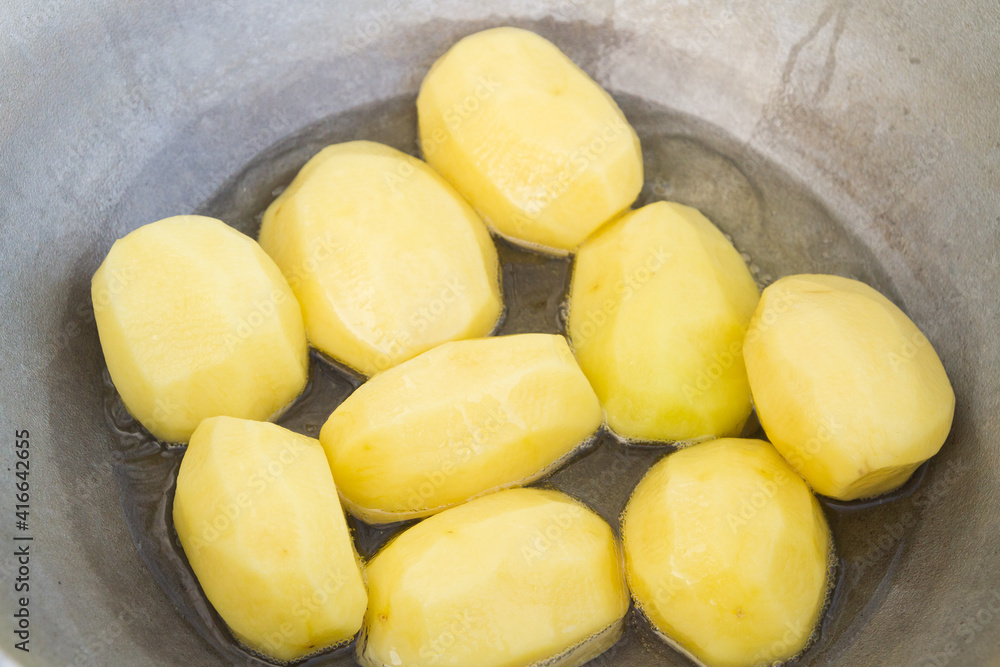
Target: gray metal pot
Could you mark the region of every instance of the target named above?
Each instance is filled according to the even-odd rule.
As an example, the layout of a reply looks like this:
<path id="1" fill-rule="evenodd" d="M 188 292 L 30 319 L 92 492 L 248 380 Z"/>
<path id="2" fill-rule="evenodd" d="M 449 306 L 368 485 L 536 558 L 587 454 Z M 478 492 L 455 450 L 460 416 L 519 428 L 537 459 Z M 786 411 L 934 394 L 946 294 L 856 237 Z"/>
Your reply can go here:
<path id="1" fill-rule="evenodd" d="M 0 517 L 3 627 L 0 663 L 31 665 L 199 665 L 254 661 L 226 641 L 189 580 L 163 574 L 172 562 L 143 536 L 169 499 L 130 466 L 137 458 L 170 467 L 178 456 L 108 423 L 114 400 L 102 381 L 103 361 L 90 308 L 89 279 L 114 239 L 153 219 L 196 210 L 212 212 L 252 234 L 255 213 L 319 144 L 349 138 L 377 138 L 414 151 L 411 101 L 429 64 L 459 37 L 482 28 L 506 23 L 531 28 L 550 38 L 619 98 L 644 141 L 649 182 L 643 197 L 670 197 L 700 206 L 750 254 L 761 278 L 813 269 L 866 278 L 896 300 L 929 336 L 950 374 L 959 401 L 952 435 L 942 451 L 893 501 L 870 507 L 827 505 L 838 541 L 842 580 L 817 644 L 802 660 L 810 664 L 937 666 L 1000 663 L 1000 533 L 998 529 L 1000 397 L 1000 15 L 996 2 L 770 2 L 621 0 L 617 2 L 362 2 L 28 2 L 0 8 L 2 299 L 0 342 L 5 359 L 0 398 L 5 465 Z M 550 482 L 584 496 L 613 520 L 636 480 L 658 453 L 625 451 L 607 442 Z M 504 248 L 509 291 L 529 302 L 534 284 L 549 301 L 508 321 L 508 330 L 558 327 L 556 292 L 567 268 Z M 680 656 L 650 640 L 635 618 L 628 635 L 600 664 L 686 664 Z M 15 432 L 24 429 L 30 443 L 30 519 L 26 532 L 15 526 Z M 30 598 L 30 653 L 13 648 L 20 597 Z M 30 592 L 15 592 L 15 545 L 30 544 Z"/>

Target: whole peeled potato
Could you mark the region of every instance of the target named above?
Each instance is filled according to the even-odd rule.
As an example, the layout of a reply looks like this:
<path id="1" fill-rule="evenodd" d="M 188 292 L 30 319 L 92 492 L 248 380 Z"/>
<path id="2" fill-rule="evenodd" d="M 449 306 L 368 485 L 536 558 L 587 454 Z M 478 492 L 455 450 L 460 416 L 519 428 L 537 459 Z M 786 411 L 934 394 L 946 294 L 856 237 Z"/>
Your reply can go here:
<path id="1" fill-rule="evenodd" d="M 347 509 L 369 523 L 385 523 L 426 516 L 497 488 L 529 483 L 555 468 L 592 435 L 602 422 L 601 407 L 563 337 L 549 334 L 524 334 L 445 343 L 369 380 L 333 411 L 319 435 Z"/>
<path id="2" fill-rule="evenodd" d="M 805 483 L 769 443 L 757 440 L 723 439 L 702 443 L 669 455 L 651 468 L 637 486 L 623 514 L 622 533 L 629 586 L 637 605 L 660 634 L 708 667 L 751 667 L 788 660 L 806 647 L 819 621 L 829 587 L 832 541 L 822 510 Z"/>
<path id="3" fill-rule="evenodd" d="M 569 301 L 568 333 L 580 364 L 602 402 L 610 429 L 624 438 L 657 441 L 688 441 L 738 434 L 751 411 L 751 396 L 742 354 L 742 340 L 760 294 L 743 259 L 722 233 L 697 210 L 677 203 L 657 202 L 626 214 L 601 230 L 580 247 L 574 262 Z"/>
<path id="4" fill-rule="evenodd" d="M 902 485 L 920 464 L 938 452 L 950 431 L 955 405 L 954 393 L 942 363 L 926 337 L 900 309 L 871 287 L 851 279 L 826 275 L 799 275 L 782 278 L 765 289 L 748 331 L 744 351 L 751 387 L 759 419 L 774 446 L 819 494 L 845 500 L 875 496 Z"/>
<path id="5" fill-rule="evenodd" d="M 533 32 L 510 27 L 485 30 L 460 40 L 434 64 L 421 85 L 417 103 L 421 147 L 425 158 L 470 201 L 492 228 L 515 242 L 558 255 L 571 251 L 603 223 L 628 208 L 641 189 L 643 177 L 642 157 L 638 137 L 610 95 L 551 43 Z"/>
<path id="6" fill-rule="evenodd" d="M 591 510 L 561 492 L 537 489 L 512 489 L 489 495 L 431 517 L 402 533 L 371 560 L 366 569 L 370 593 L 365 629 L 357 649 L 359 661 L 367 667 L 432 667 L 437 666 L 512 667 L 534 665 L 572 667 L 586 663 L 614 644 L 620 636 L 629 604 L 616 541 L 610 526 Z"/>
<path id="7" fill-rule="evenodd" d="M 237 639 L 250 648 L 280 660 L 292 660 L 349 641 L 361 627 L 367 596 L 360 566 L 330 472 L 318 441 L 267 423 L 221 417 L 204 420 L 193 435 L 178 474 L 173 509 L 174 524 L 184 552 L 206 596 Z"/>
<path id="8" fill-rule="evenodd" d="M 216 219 L 199 216 L 176 216 L 145 225 L 116 241 L 91 281 L 96 324 L 110 376 L 131 414 L 156 437 L 167 442 L 186 442 L 203 419 L 221 415 L 264 421 L 280 411 L 305 388 L 308 368 L 308 349 L 300 307 L 275 262 L 252 239 Z"/>
<path id="9" fill-rule="evenodd" d="M 368 141 L 354 141 L 325 147 L 305 165 L 288 188 L 265 210 L 259 243 L 281 268 L 300 302 L 309 340 L 318 349 L 365 375 L 374 375 L 443 342 L 488 335 L 502 314 L 497 253 L 486 227 L 468 203 L 443 179 L 423 162 L 388 146 Z"/>

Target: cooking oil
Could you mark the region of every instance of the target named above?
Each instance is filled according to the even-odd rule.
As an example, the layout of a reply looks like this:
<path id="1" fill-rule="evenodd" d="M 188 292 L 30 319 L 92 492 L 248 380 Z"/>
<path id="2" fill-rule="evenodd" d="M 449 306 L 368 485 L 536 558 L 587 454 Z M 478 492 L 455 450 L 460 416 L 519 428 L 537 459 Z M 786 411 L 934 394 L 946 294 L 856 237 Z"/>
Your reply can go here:
<path id="1" fill-rule="evenodd" d="M 744 257 L 760 287 L 783 275 L 807 272 L 832 273 L 860 279 L 893 298 L 892 284 L 870 251 L 790 174 L 715 126 L 635 97 L 615 96 L 639 135 L 643 148 L 645 183 L 635 208 L 663 198 L 696 207 L 725 232 Z M 185 559 L 171 524 L 173 489 L 184 447 L 160 444 L 130 417 L 107 380 L 107 422 L 118 438 L 117 474 L 126 519 L 138 551 L 165 593 L 199 633 L 233 663 L 265 665 L 268 661 L 238 646 L 206 600 Z M 843 503 L 821 498 L 836 545 L 837 562 L 830 567 L 833 584 L 826 611 L 811 646 L 790 664 L 825 662 L 851 642 L 886 595 L 931 490 L 920 487 L 926 464 L 893 496 L 865 502 Z M 327 118 L 269 147 L 236 174 L 196 212 L 217 217 L 255 238 L 263 211 L 310 157 L 328 144 L 358 139 L 373 139 L 417 156 L 415 97 L 404 95 Z M 649 467 L 673 447 L 632 445 L 602 430 L 593 446 L 537 485 L 558 488 L 588 503 L 615 528 L 633 488 Z M 565 332 L 565 303 L 571 266 L 569 258 L 550 258 L 496 239 L 502 269 L 506 314 L 498 333 Z M 313 352 L 308 389 L 278 419 L 278 424 L 314 438 L 333 409 L 358 387 L 363 379 Z M 657 638 L 647 622 L 633 608 L 627 617 L 625 635 L 592 665 L 691 665 L 690 660 Z M 376 527 L 349 518 L 360 555 L 367 559 L 408 523 Z M 303 665 L 354 665 L 351 646 L 307 658 Z M 743 435 L 766 438 L 753 418 Z"/>

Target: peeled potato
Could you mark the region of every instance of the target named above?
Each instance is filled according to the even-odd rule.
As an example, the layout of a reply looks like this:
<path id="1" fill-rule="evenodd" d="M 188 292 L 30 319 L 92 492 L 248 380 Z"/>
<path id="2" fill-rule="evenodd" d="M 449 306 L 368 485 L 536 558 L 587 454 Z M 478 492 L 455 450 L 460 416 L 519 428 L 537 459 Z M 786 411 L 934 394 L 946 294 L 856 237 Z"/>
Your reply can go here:
<path id="1" fill-rule="evenodd" d="M 628 580 L 636 604 L 661 634 L 708 667 L 747 667 L 787 660 L 800 652 L 809 642 L 823 609 L 829 585 L 832 540 L 822 510 L 802 479 L 793 471 L 769 443 L 757 440 L 720 439 L 673 453 L 652 467 L 636 488 L 623 514 L 623 538 Z"/>
<path id="2" fill-rule="evenodd" d="M 900 309 L 871 287 L 854 280 L 828 275 L 798 275 L 780 279 L 765 290 L 747 335 L 744 351 L 758 417 L 773 444 L 818 493 L 844 500 L 878 495 L 902 485 L 920 464 L 938 452 L 950 430 L 956 401 L 949 379 L 933 347 L 914 324 Z"/>
<path id="3" fill-rule="evenodd" d="M 320 443 L 272 424 L 221 417 L 204 420 L 192 437 L 178 473 L 173 510 L 175 528 L 186 555 L 205 594 L 237 639 L 248 647 L 280 660 L 290 660 L 349 641 L 360 629 L 368 600 L 361 569 Z"/>
<path id="4" fill-rule="evenodd" d="M 423 162 L 387 146 L 367 141 L 355 141 L 326 147 L 304 166 L 290 186 L 268 207 L 263 219 L 259 240 L 284 273 L 301 304 L 308 336 L 314 346 L 362 374 L 373 375 L 445 341 L 489 335 L 502 313 L 497 253 L 486 227 L 460 195 Z"/>
<path id="5" fill-rule="evenodd" d="M 524 334 L 446 343 L 367 381 L 334 411 L 319 434 L 335 480 L 349 510 L 369 523 L 384 523 L 426 516 L 494 489 L 531 482 L 559 465 L 602 424 L 601 406 L 561 335 Z"/>
<path id="6" fill-rule="evenodd" d="M 738 434 L 751 411 L 751 396 L 742 355 L 742 340 L 760 294 L 741 256 L 714 225 L 694 208 L 660 201 L 628 214 L 603 229 L 580 248 L 574 263 L 569 303 L 568 333 L 580 364 L 605 408 L 609 427 L 624 438 L 660 441 L 687 441 Z"/>
<path id="7" fill-rule="evenodd" d="M 300 308 L 279 269 L 254 241 L 218 220 L 198 216 L 177 216 L 140 227 L 115 243 L 91 281 L 96 322 L 109 373 L 129 412 L 156 437 L 167 442 L 186 442 L 203 418 L 222 415 L 263 420 L 281 410 L 305 388 L 308 369 L 308 349 Z"/>
<path id="8" fill-rule="evenodd" d="M 448 510 L 408 529 L 375 556 L 366 569 L 371 596 L 364 631 L 357 650 L 360 663 L 367 667 L 461 665 L 483 667 L 541 665 L 567 667 L 583 664 L 613 645 L 621 634 L 629 604 L 614 534 L 606 522 L 586 507 L 558 491 L 512 488 Z"/>
<path id="9" fill-rule="evenodd" d="M 496 231 L 516 242 L 559 254 L 571 251 L 603 223 L 629 207 L 641 189 L 643 177 L 642 157 L 638 137 L 612 98 L 550 42 L 529 31 L 506 27 L 483 31 L 462 39 L 434 64 L 424 80 L 417 101 L 421 147 L 426 160 L 457 187 Z"/>

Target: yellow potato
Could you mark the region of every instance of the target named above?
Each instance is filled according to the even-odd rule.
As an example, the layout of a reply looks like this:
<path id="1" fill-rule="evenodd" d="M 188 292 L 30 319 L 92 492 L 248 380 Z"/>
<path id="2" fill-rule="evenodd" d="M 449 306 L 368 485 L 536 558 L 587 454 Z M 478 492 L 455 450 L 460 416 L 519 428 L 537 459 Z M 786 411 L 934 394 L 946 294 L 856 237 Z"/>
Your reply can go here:
<path id="1" fill-rule="evenodd" d="M 765 290 L 747 335 L 744 350 L 753 396 L 760 422 L 777 449 L 818 493 L 844 500 L 875 496 L 903 485 L 919 465 L 939 451 L 950 430 L 956 401 L 949 379 L 933 347 L 914 324 L 900 309 L 871 287 L 854 280 L 828 275 L 798 275 L 780 279 Z"/>
<path id="2" fill-rule="evenodd" d="M 237 639 L 252 649 L 281 660 L 290 660 L 349 641 L 360 629 L 368 600 L 361 569 L 320 443 L 272 424 L 221 417 L 204 420 L 192 437 L 178 473 L 173 510 L 174 525 L 192 569 L 210 601 Z"/>
<path id="3" fill-rule="evenodd" d="M 674 203 L 658 202 L 629 213 L 600 231 L 580 248 L 574 264 L 570 294 L 568 332 L 580 365 L 604 406 L 609 427 L 623 438 L 660 441 L 692 441 L 739 433 L 751 410 L 751 397 L 742 354 L 742 339 L 760 294 L 741 256 L 714 225 L 695 209 Z"/>
<path id="4" fill-rule="evenodd" d="M 446 343 L 367 381 L 334 411 L 319 435 L 347 509 L 369 523 L 385 523 L 429 515 L 500 487 L 530 483 L 558 466 L 602 424 L 601 406 L 561 335 L 524 334 Z"/>
<path id="5" fill-rule="evenodd" d="M 473 667 L 514 667 L 541 664 L 564 667 L 580 666 L 613 645 L 621 634 L 629 604 L 615 537 L 606 522 L 586 507 L 559 491 L 511 488 L 448 510 L 409 528 L 374 557 L 367 567 L 370 602 L 357 652 L 360 663 L 368 667 L 459 665 Z"/>
<path id="6" fill-rule="evenodd" d="M 264 420 L 281 410 L 305 388 L 308 370 L 308 349 L 300 308 L 280 271 L 256 242 L 216 219 L 198 216 L 177 216 L 140 227 L 115 243 L 92 279 L 92 296 L 98 331 L 110 375 L 128 411 L 156 437 L 167 442 L 186 442 L 202 419 L 219 415 Z"/>
<path id="7" fill-rule="evenodd" d="M 829 588 L 832 541 L 822 510 L 804 482 L 766 441 L 723 439 L 700 444 L 671 454 L 652 467 L 634 491 L 623 516 L 623 538 L 628 581 L 637 606 L 665 638 L 709 667 L 747 667 L 787 660 L 800 652 L 808 643 L 818 623 Z"/>
<path id="8" fill-rule="evenodd" d="M 287 189 L 266 209 L 259 241 L 283 271 L 300 302 L 308 336 L 314 346 L 362 374 L 373 375 L 445 341 L 482 336 L 490 334 L 502 313 L 497 252 L 486 228 L 469 205 L 442 178 L 420 160 L 384 145 L 363 140 L 328 146 L 309 161 Z"/>
<path id="9" fill-rule="evenodd" d="M 420 138 L 424 158 L 462 192 L 495 230 L 513 241 L 560 255 L 572 250 L 603 223 L 629 207 L 641 189 L 643 177 L 642 155 L 636 134 L 612 98 L 550 42 L 529 31 L 506 27 L 483 31 L 462 39 L 434 64 L 424 80 L 417 101 Z"/>

